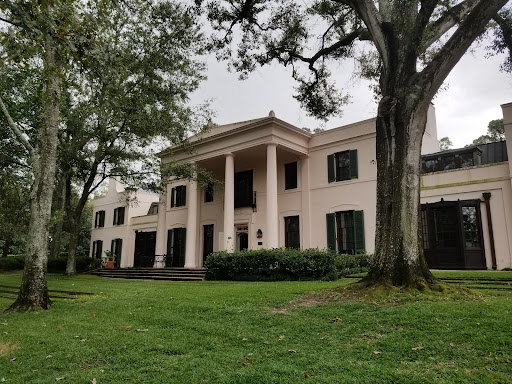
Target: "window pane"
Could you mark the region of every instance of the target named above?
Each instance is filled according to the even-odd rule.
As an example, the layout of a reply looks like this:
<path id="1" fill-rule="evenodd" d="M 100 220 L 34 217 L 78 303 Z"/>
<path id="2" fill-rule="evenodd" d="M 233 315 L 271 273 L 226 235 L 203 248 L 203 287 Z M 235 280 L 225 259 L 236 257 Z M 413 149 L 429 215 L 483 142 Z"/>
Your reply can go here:
<path id="1" fill-rule="evenodd" d="M 426 160 L 424 161 L 425 167 L 425 172 L 429 173 L 430 172 L 435 172 L 439 170 L 438 165 L 438 159 L 429 159 L 431 160 Z"/>
<path id="2" fill-rule="evenodd" d="M 457 168 L 456 167 L 456 163 L 454 154 L 450 156 L 446 156 L 442 157 L 443 170 L 448 170 Z"/>
<path id="3" fill-rule="evenodd" d="M 253 193 L 252 189 L 253 185 L 253 171 L 252 170 L 248 171 L 235 173 L 234 182 L 235 182 L 234 197 L 234 208 L 244 207 L 248 207 L 252 205 L 253 199 Z"/>
<path id="4" fill-rule="evenodd" d="M 347 254 L 354 254 L 355 252 L 354 236 L 353 219 L 353 211 L 344 211 L 340 212 L 336 212 L 337 240 L 338 253 Z"/>
<path id="5" fill-rule="evenodd" d="M 427 212 L 426 210 L 422 210 L 421 215 L 422 226 L 423 236 L 423 249 L 429 249 L 429 234 L 428 229 Z"/>
<path id="6" fill-rule="evenodd" d="M 462 154 L 459 156 L 460 160 L 461 168 L 470 167 L 474 165 L 473 160 L 473 153 L 465 153 L 467 154 Z"/>
<path id="7" fill-rule="evenodd" d="M 206 187 L 205 190 L 205 202 L 212 202 L 214 199 L 214 189 L 213 184 L 209 183 Z"/>
<path id="8" fill-rule="evenodd" d="M 435 237 L 436 241 L 436 248 L 453 248 L 457 247 L 457 232 L 458 228 L 457 211 L 456 207 L 447 207 L 445 208 L 438 208 L 434 210 Z"/>
<path id="9" fill-rule="evenodd" d="M 462 213 L 465 247 L 467 249 L 476 248 L 480 248 L 480 238 L 477 217 L 477 208 L 473 206 L 471 207 L 462 207 Z"/>
<path id="10" fill-rule="evenodd" d="M 294 163 L 285 164 L 285 188 L 286 190 L 293 189 L 297 188 L 297 162 L 292 162 Z"/>
<path id="11" fill-rule="evenodd" d="M 289 217 L 285 217 L 285 248 L 293 248 L 300 249 L 300 233 L 299 220 L 299 216 L 291 216 Z"/>
<path id="12" fill-rule="evenodd" d="M 346 180 L 350 179 L 350 156 L 349 151 L 340 152 L 335 154 L 336 177 L 337 182 L 338 181 Z"/>

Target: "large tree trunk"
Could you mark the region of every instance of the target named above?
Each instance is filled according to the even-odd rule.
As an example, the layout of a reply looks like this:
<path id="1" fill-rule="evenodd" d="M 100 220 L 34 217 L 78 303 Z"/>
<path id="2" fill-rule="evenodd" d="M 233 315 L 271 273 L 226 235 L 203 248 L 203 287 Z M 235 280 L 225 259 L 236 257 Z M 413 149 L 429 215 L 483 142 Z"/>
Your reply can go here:
<path id="1" fill-rule="evenodd" d="M 432 287 L 439 282 L 430 272 L 423 253 L 420 219 L 421 210 L 420 201 L 420 175 L 421 143 L 426 124 L 429 102 L 424 102 L 421 106 L 408 107 L 406 98 L 398 98 L 384 97 L 380 103 L 376 126 L 377 132 L 377 206 L 375 252 L 374 259 L 365 282 L 370 285 L 377 284 L 409 287 L 422 290 L 426 287 Z"/>
<path id="2" fill-rule="evenodd" d="M 65 220 L 66 202 L 67 195 L 66 192 L 66 183 L 64 178 L 58 183 L 58 193 L 56 197 L 54 202 L 57 208 L 53 210 L 53 214 L 57 219 L 55 223 L 52 228 L 52 241 L 50 247 L 50 258 L 56 258 L 60 256 L 62 237 L 64 218 Z"/>
<path id="3" fill-rule="evenodd" d="M 66 268 L 66 275 L 76 275 L 76 252 L 78 243 L 80 223 L 80 217 L 74 217 L 69 220 L 71 224 L 72 223 L 69 234 L 70 235 L 69 239 L 68 248 L 68 256 Z"/>
<path id="4" fill-rule="evenodd" d="M 2 251 L 2 257 L 7 257 L 9 252 L 10 247 L 12 243 L 12 239 L 9 235 L 5 241 Z"/>
<path id="5" fill-rule="evenodd" d="M 10 307 L 10 311 L 23 310 L 49 309 L 51 303 L 48 293 L 47 281 L 48 237 L 51 212 L 52 198 L 55 185 L 55 174 L 57 155 L 59 112 L 62 82 L 57 58 L 56 45 L 53 37 L 46 30 L 44 60 L 46 76 L 46 88 L 44 94 L 44 118 L 37 156 L 31 159 L 34 172 L 34 184 L 31 192 L 29 234 L 25 252 L 25 264 L 20 291 L 16 300 Z"/>

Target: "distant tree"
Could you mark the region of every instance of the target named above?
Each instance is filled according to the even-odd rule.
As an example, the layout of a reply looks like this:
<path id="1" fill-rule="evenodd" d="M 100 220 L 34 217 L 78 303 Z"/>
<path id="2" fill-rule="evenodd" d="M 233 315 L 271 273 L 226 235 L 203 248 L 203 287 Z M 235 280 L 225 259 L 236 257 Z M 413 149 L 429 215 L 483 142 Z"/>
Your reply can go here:
<path id="1" fill-rule="evenodd" d="M 486 144 L 493 142 L 504 141 L 505 139 L 504 126 L 503 119 L 497 119 L 489 121 L 488 127 L 487 134 L 481 136 L 474 140 L 473 139 L 472 145 Z"/>
<path id="2" fill-rule="evenodd" d="M 424 257 L 421 238 L 419 189 L 421 144 L 426 125 L 428 109 L 432 100 L 451 71 L 471 45 L 488 30 L 495 39 L 494 52 L 512 49 L 510 30 L 511 13 L 507 0 L 314 0 L 309 2 L 286 0 L 265 1 L 261 0 L 195 0 L 198 5 L 204 2 L 214 33 L 211 43 L 219 58 L 229 60 L 232 67 L 241 73 L 242 78 L 258 67 L 275 61 L 290 68 L 298 84 L 295 97 L 310 114 L 325 119 L 341 110 L 348 98 L 337 90 L 330 78 L 329 62 L 340 63 L 343 59 L 355 58 L 359 65 L 359 75 L 376 80 L 375 87 L 379 101 L 376 123 L 377 171 L 377 196 L 375 254 L 365 284 L 370 285 L 385 285 L 404 286 L 423 290 L 426 286 L 437 290 L 439 282 L 430 272 Z"/>
<path id="3" fill-rule="evenodd" d="M 453 144 L 449 138 L 450 137 L 444 137 L 439 140 L 439 146 L 441 151 L 444 151 L 450 149 L 453 145 Z"/>

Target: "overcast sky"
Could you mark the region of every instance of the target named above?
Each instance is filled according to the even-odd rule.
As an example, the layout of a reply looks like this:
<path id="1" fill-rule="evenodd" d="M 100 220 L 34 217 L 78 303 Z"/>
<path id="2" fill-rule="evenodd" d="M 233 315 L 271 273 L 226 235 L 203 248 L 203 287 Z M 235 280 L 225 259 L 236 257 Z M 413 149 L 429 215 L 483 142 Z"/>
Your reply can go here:
<path id="1" fill-rule="evenodd" d="M 217 61 L 211 56 L 208 60 L 208 79 L 194 95 L 192 100 L 195 104 L 206 99 L 212 99 L 211 105 L 216 114 L 214 122 L 220 124 L 229 123 L 267 116 L 270 110 L 274 110 L 278 118 L 299 127 L 330 129 L 362 120 L 374 117 L 376 112 L 376 105 L 368 82 L 352 77 L 352 67 L 338 68 L 335 77 L 337 85 L 351 95 L 351 103 L 344 108 L 344 115 L 340 118 L 332 118 L 327 123 L 310 117 L 300 107 L 298 102 L 293 98 L 295 83 L 291 77 L 289 70 L 277 65 L 260 68 L 243 81 L 238 80 L 238 74 L 228 72 L 226 63 Z M 438 132 L 438 138 L 449 136 L 455 148 L 462 147 L 486 132 L 488 121 L 502 117 L 500 104 L 512 102 L 512 76 L 499 72 L 499 67 L 503 60 L 501 57 L 484 58 L 485 53 L 484 49 L 477 49 L 475 53 L 468 53 L 458 64 L 445 82 L 446 89 L 440 92 L 433 102 L 436 108 Z"/>

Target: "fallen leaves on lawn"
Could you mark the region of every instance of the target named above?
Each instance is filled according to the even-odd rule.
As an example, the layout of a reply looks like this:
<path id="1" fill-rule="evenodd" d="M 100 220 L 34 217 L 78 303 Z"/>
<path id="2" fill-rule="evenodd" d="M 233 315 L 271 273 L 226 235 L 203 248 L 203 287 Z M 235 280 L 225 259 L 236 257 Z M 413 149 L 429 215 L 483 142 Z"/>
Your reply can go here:
<path id="1" fill-rule="evenodd" d="M 379 351 L 373 351 L 373 354 L 378 355 L 382 353 Z"/>
<path id="2" fill-rule="evenodd" d="M 417 346 L 419 347 L 413 347 L 412 349 L 413 351 L 422 350 L 425 348 L 421 346 Z"/>
<path id="3" fill-rule="evenodd" d="M 296 353 L 297 351 L 293 349 L 289 349 L 288 352 L 291 353 Z"/>

